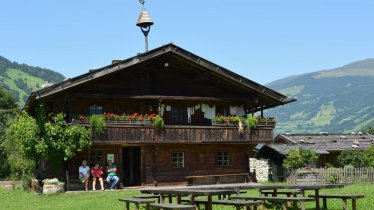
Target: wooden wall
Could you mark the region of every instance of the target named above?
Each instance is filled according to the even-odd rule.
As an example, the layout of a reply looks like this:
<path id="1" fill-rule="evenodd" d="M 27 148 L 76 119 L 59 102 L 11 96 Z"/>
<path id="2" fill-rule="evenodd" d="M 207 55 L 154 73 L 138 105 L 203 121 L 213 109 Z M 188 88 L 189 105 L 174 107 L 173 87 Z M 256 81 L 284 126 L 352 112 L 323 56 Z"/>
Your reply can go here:
<path id="1" fill-rule="evenodd" d="M 146 170 L 144 184 L 152 184 L 155 180 L 158 183 L 164 183 L 185 182 L 185 176 L 200 175 L 226 174 L 231 173 L 249 173 L 249 164 L 248 159 L 254 146 L 250 145 L 213 145 L 209 144 L 205 145 L 159 145 L 158 147 L 150 146 L 143 147 L 145 156 L 144 159 Z M 178 151 L 185 152 L 185 168 L 177 169 L 172 168 L 171 159 L 172 153 Z M 216 151 L 228 151 L 230 154 L 230 166 L 225 167 L 221 166 L 217 166 L 216 159 Z"/>
<path id="2" fill-rule="evenodd" d="M 96 150 L 102 151 L 103 156 L 102 165 L 101 165 L 104 169 L 104 171 L 107 164 L 107 160 L 106 162 L 107 154 L 114 154 L 115 161 L 114 161 L 118 168 L 122 165 L 122 159 L 121 155 L 122 151 L 122 146 L 114 145 L 93 145 L 90 150 L 88 150 L 78 153 L 75 157 L 70 160 L 68 166 L 70 180 L 71 179 L 75 180 L 79 178 L 78 168 L 82 165 L 81 164 L 83 160 L 87 160 L 89 162 L 90 155 L 91 151 Z M 118 172 L 121 177 L 122 173 L 120 169 Z M 90 165 L 91 168 L 94 165 Z"/>
<path id="3" fill-rule="evenodd" d="M 254 145 L 208 144 L 190 145 L 192 144 L 170 144 L 166 145 L 125 145 L 128 146 L 141 146 L 141 173 L 142 184 L 146 185 L 153 184 L 156 180 L 158 184 L 173 183 L 177 182 L 185 185 L 185 176 L 198 175 L 229 174 L 227 173 L 248 173 L 249 169 L 248 157 L 253 156 Z M 122 181 L 123 175 L 122 170 L 123 166 L 122 153 L 122 149 L 126 146 L 116 145 L 112 146 L 95 144 L 90 151 L 85 151 L 80 153 L 69 162 L 69 175 L 71 180 L 78 180 L 78 168 L 81 164 L 81 160 L 89 160 L 89 152 L 92 150 L 102 150 L 106 161 L 106 154 L 114 154 L 119 176 Z M 172 153 L 177 151 L 180 152 L 185 152 L 185 168 L 178 169 L 172 168 Z M 216 159 L 216 151 L 228 151 L 230 154 L 230 165 L 225 167 L 221 166 L 217 166 Z"/>

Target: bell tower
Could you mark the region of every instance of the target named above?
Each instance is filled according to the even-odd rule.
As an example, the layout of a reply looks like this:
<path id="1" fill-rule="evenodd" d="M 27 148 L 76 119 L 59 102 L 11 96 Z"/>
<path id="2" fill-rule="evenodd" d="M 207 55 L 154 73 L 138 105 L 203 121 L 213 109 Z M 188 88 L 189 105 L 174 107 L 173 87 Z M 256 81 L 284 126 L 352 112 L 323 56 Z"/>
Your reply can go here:
<path id="1" fill-rule="evenodd" d="M 141 11 L 137 21 L 136 26 L 140 27 L 141 30 L 145 37 L 145 52 L 149 51 L 148 50 L 148 35 L 150 31 L 151 26 L 154 24 L 148 12 L 145 8 L 144 5 L 145 1 L 143 0 L 139 0 L 139 3 L 142 4 L 142 11 Z"/>

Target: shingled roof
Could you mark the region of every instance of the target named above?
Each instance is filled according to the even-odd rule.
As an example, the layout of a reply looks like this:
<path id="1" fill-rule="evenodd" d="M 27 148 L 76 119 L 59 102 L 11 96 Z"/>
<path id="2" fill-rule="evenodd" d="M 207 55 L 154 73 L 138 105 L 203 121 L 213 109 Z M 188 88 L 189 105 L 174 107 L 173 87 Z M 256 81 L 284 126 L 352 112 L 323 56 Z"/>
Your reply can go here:
<path id="1" fill-rule="evenodd" d="M 328 154 L 335 151 L 354 150 L 363 150 L 367 149 L 374 144 L 374 136 L 369 134 L 358 133 L 342 134 L 335 134 L 321 133 L 319 134 L 280 134 L 275 137 L 275 143 L 266 145 L 265 146 L 277 152 L 282 155 L 288 155 L 289 150 L 293 149 L 302 148 L 315 149 L 318 154 Z"/>
<path id="2" fill-rule="evenodd" d="M 244 77 L 207 60 L 171 43 L 149 51 L 124 60 L 119 60 L 114 62 L 110 65 L 97 69 L 91 70 L 87 73 L 81 75 L 74 78 L 64 80 L 64 81 L 31 93 L 30 97 L 25 106 L 26 107 L 35 101 L 51 95 L 58 94 L 62 92 L 65 92 L 70 89 L 99 78 L 119 71 L 125 71 L 131 67 L 151 60 L 166 54 L 180 58 L 185 65 L 193 65 L 196 67 L 203 69 L 227 82 L 240 86 L 255 93 L 256 95 L 261 96 L 260 99 L 266 101 L 263 106 L 253 110 L 256 111 L 270 108 L 296 101 L 296 99 L 290 98 Z"/>

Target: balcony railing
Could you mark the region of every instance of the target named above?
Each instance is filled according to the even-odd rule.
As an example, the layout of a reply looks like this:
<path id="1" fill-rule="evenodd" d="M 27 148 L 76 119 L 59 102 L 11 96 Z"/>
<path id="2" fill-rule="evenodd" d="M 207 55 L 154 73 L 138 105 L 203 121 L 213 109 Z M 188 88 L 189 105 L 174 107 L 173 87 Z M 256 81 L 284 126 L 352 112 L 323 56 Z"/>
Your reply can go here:
<path id="1" fill-rule="evenodd" d="M 273 141 L 275 124 L 265 125 L 260 124 L 255 128 L 250 131 L 245 131 L 239 134 L 238 126 L 204 126 L 182 125 L 166 125 L 162 130 L 155 129 L 149 124 L 120 124 L 117 122 L 107 122 L 105 132 L 102 134 L 95 134 L 93 140 L 96 143 L 125 144 L 160 143 L 212 143 L 216 142 L 223 143 L 268 143 Z M 76 121 L 75 124 L 89 125 L 86 122 Z"/>

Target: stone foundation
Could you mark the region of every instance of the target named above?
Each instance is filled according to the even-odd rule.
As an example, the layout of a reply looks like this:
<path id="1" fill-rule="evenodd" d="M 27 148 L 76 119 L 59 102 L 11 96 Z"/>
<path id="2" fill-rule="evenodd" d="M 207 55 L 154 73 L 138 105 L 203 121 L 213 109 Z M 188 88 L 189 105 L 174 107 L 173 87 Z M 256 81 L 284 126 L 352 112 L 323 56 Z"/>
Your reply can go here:
<path id="1" fill-rule="evenodd" d="M 257 182 L 258 181 L 269 181 L 269 170 L 270 168 L 268 159 L 263 159 L 249 158 L 249 165 L 250 171 L 252 174 L 255 173 Z"/>

